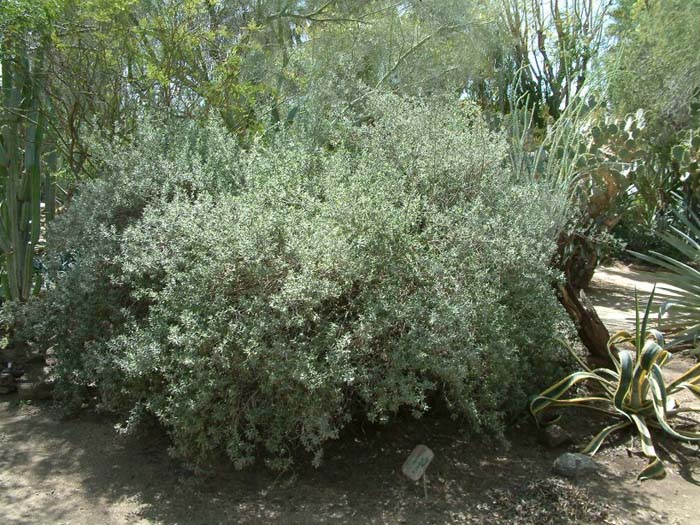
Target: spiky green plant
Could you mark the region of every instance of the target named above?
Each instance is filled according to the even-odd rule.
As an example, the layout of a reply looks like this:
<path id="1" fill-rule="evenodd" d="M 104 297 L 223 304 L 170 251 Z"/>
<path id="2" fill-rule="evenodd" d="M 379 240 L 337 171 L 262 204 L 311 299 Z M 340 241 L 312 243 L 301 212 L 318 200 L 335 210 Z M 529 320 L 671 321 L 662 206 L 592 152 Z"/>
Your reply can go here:
<path id="1" fill-rule="evenodd" d="M 685 262 L 671 256 L 654 251 L 644 254 L 636 252 L 630 252 L 635 256 L 645 261 L 661 267 L 664 271 L 657 274 L 659 281 L 674 286 L 674 296 L 663 304 L 661 308 L 661 314 L 668 312 L 670 317 L 667 324 L 679 333 L 673 344 L 697 340 L 700 335 L 700 272 L 696 266 L 700 260 L 700 220 L 692 211 L 686 216 L 680 213 L 676 214 L 676 219 L 680 227 L 670 226 L 668 231 L 659 234 L 659 238 L 672 248 L 684 258 Z"/>
<path id="2" fill-rule="evenodd" d="M 591 369 L 567 346 L 583 369 L 564 378 L 532 399 L 530 403 L 530 411 L 540 425 L 539 415 L 547 409 L 557 407 L 587 408 L 613 417 L 618 420 L 604 428 L 585 446 L 582 452 L 591 455 L 595 454 L 607 438 L 615 432 L 631 427 L 636 430 L 640 438 L 643 453 L 650 461 L 638 476 L 639 480 L 664 478 L 666 473 L 664 465 L 658 457 L 651 438 L 650 428 L 661 430 L 678 440 L 700 442 L 700 432 L 689 432 L 673 428 L 670 423 L 671 418 L 681 412 L 696 412 L 700 409 L 676 407 L 670 396 L 685 389 L 700 398 L 700 363 L 666 385 L 661 369 L 673 355 L 664 349 L 664 336 L 657 330 L 648 328 L 648 320 L 654 293 L 653 290 L 641 320 L 638 300 L 635 293 L 636 313 L 635 334 L 620 330 L 610 338 L 607 348 L 616 370 L 604 368 Z M 589 381 L 595 385 L 597 392 L 564 399 L 565 394 L 581 383 Z M 634 351 L 615 348 L 629 343 L 634 347 Z"/>

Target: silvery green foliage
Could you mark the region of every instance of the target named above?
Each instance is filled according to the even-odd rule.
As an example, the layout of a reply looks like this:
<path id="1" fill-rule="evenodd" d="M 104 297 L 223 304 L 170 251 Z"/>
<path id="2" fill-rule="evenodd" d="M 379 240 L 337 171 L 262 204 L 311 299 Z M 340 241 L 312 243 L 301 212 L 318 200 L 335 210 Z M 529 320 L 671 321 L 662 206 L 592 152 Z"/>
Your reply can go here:
<path id="1" fill-rule="evenodd" d="M 52 334 L 63 385 L 97 385 L 104 405 L 127 415 L 127 426 L 152 413 L 170 430 L 176 452 L 198 463 L 223 449 L 239 468 L 263 457 L 280 468 L 300 446 L 320 460 L 324 442 L 335 437 L 354 416 L 384 423 L 405 408 L 418 416 L 442 399 L 468 431 L 501 433 L 507 417 L 522 412 L 527 397 L 553 378 L 562 356 L 553 340 L 564 318 L 554 294 L 549 263 L 554 249 L 551 211 L 564 196 L 541 190 L 536 182 L 514 183 L 507 169 L 505 139 L 487 129 L 476 109 L 437 102 L 422 103 L 389 95 L 370 98 L 371 124 L 346 127 L 335 143 L 318 149 L 297 136 L 283 135 L 240 154 L 225 153 L 234 144 L 221 138 L 204 157 L 184 134 L 151 127 L 134 145 L 105 155 L 105 179 L 88 185 L 51 233 L 54 249 L 72 253 L 75 261 L 55 277 L 54 288 L 32 308 L 46 312 L 45 333 Z"/>

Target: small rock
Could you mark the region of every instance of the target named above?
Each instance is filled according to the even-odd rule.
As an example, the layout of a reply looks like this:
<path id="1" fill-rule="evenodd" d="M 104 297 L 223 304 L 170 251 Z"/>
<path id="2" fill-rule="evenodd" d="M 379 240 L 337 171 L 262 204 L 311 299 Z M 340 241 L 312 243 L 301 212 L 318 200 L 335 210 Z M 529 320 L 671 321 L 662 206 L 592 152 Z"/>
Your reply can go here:
<path id="1" fill-rule="evenodd" d="M 42 400 L 51 399 L 53 396 L 53 383 L 42 381 L 34 383 L 30 382 L 17 383 L 18 398 L 22 400 Z"/>
<path id="2" fill-rule="evenodd" d="M 564 453 L 555 460 L 553 467 L 554 473 L 568 478 L 577 478 L 586 476 L 593 473 L 597 472 L 598 466 L 596 462 L 586 455 L 578 453 Z"/>
<path id="3" fill-rule="evenodd" d="M 569 443 L 572 441 L 570 434 L 566 432 L 563 428 L 558 425 L 554 424 L 553 425 L 549 425 L 543 428 L 540 433 L 540 441 L 549 448 L 557 448 Z"/>

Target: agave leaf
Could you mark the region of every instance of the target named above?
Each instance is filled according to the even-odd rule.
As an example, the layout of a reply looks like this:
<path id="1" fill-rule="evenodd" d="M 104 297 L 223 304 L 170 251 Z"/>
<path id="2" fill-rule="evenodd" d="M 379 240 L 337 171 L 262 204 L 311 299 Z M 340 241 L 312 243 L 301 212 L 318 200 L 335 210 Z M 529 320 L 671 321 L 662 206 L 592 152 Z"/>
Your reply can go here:
<path id="1" fill-rule="evenodd" d="M 700 413 L 700 408 L 684 407 L 680 408 L 676 408 L 672 410 L 668 410 L 669 415 L 675 415 L 681 413 Z"/>
<path id="2" fill-rule="evenodd" d="M 629 421 L 623 421 L 606 427 L 597 434 L 586 446 L 581 453 L 593 455 L 597 452 L 603 443 L 612 433 L 630 426 L 632 423 Z"/>
<path id="3" fill-rule="evenodd" d="M 642 333 L 640 330 L 641 326 L 640 325 L 640 313 L 638 295 L 636 286 L 634 291 L 635 307 L 635 347 L 638 353 L 641 346 Z"/>
<path id="4" fill-rule="evenodd" d="M 634 337 L 628 331 L 624 330 L 620 330 L 612 335 L 609 341 L 609 344 L 613 345 L 621 342 L 630 341 L 634 339 Z"/>
<path id="5" fill-rule="evenodd" d="M 603 402 L 610 403 L 609 398 L 598 398 L 592 397 L 590 398 L 584 398 L 564 399 L 566 400 L 546 398 L 551 402 L 547 404 L 547 408 L 566 407 L 572 407 L 581 408 L 594 411 L 608 416 L 619 417 L 621 413 L 588 403 L 595 402 Z M 550 421 L 547 421 L 546 425 L 553 424 L 554 420 Z"/>
<path id="6" fill-rule="evenodd" d="M 599 402 L 610 403 L 610 399 L 605 397 L 591 396 L 587 396 L 585 397 L 570 398 L 565 400 L 557 399 L 552 399 L 552 402 L 558 405 L 580 404 L 584 403 L 595 402 Z M 615 412 L 609 412 L 614 413 Z"/>
<path id="7" fill-rule="evenodd" d="M 599 368 L 591 371 L 593 373 L 597 374 L 600 378 L 599 383 L 609 395 L 611 399 L 614 395 L 616 387 L 615 385 L 619 382 L 619 374 L 612 370 L 604 368 Z M 605 379 L 604 376 L 608 376 L 611 378 L 609 380 Z"/>
<path id="8" fill-rule="evenodd" d="M 642 447 L 642 451 L 645 456 L 652 458 L 657 458 L 657 456 L 650 433 L 646 423 L 643 418 L 635 414 L 631 414 L 630 417 L 637 429 L 639 434 Z"/>
<path id="9" fill-rule="evenodd" d="M 647 338 L 652 337 L 655 341 L 656 343 L 662 347 L 664 347 L 665 343 L 665 339 L 663 333 L 656 329 L 649 329 L 647 333 Z"/>
<path id="10" fill-rule="evenodd" d="M 670 227 L 670 229 L 673 233 L 673 235 L 669 234 L 664 234 L 658 235 L 662 240 L 670 245 L 691 260 L 695 259 L 700 251 L 700 244 L 689 235 L 675 227 Z"/>
<path id="11" fill-rule="evenodd" d="M 700 399 L 700 385 L 697 385 L 689 383 L 682 383 L 676 388 L 680 389 L 684 389 L 690 392 L 696 397 Z M 690 409 L 688 409 L 684 411 L 690 411 Z M 700 409 L 697 410 L 700 411 Z"/>
<path id="12" fill-rule="evenodd" d="M 647 380 L 648 373 L 653 363 L 665 352 L 657 343 L 655 338 L 646 341 L 639 357 L 633 379 L 631 406 L 636 409 L 641 407 L 648 393 L 649 384 Z M 667 359 L 664 356 L 664 361 Z"/>
<path id="13" fill-rule="evenodd" d="M 638 365 L 635 368 L 633 379 L 632 390 L 631 407 L 642 407 L 646 393 L 646 389 L 645 387 L 647 383 L 646 379 L 648 372 L 642 366 Z"/>
<path id="14" fill-rule="evenodd" d="M 618 331 L 609 338 L 607 345 L 607 350 L 610 357 L 618 373 L 620 372 L 619 358 L 614 355 L 612 348 L 615 344 L 634 340 L 634 338 L 629 332 L 625 331 Z"/>
<path id="15" fill-rule="evenodd" d="M 699 272 L 690 266 L 671 257 L 654 251 L 649 251 L 650 255 L 647 255 L 632 251 L 630 253 L 645 261 L 664 268 L 673 272 L 679 272 L 692 276 L 696 279 L 700 277 L 700 272 Z M 666 280 L 666 276 L 664 276 L 664 281 Z"/>
<path id="16" fill-rule="evenodd" d="M 697 227 L 698 217 L 691 210 L 687 210 L 690 216 L 690 220 L 682 215 L 676 215 L 688 230 L 689 234 L 674 226 L 669 226 L 669 229 L 674 233 L 672 234 L 667 232 L 660 235 L 664 240 L 669 239 L 678 240 L 677 237 L 685 239 L 690 246 L 695 248 L 700 249 L 700 243 L 690 235 L 695 235 L 696 237 L 700 237 L 700 228 Z"/>
<path id="17" fill-rule="evenodd" d="M 647 371 L 656 363 L 657 359 L 665 353 L 662 347 L 653 340 L 649 338 L 646 342 L 641 352 L 640 367 Z"/>
<path id="18" fill-rule="evenodd" d="M 695 443 L 700 442 L 700 432 L 693 432 L 674 429 L 668 423 L 665 418 L 659 417 L 658 419 L 660 427 L 667 433 L 674 438 L 682 441 L 691 442 Z"/>
<path id="19" fill-rule="evenodd" d="M 667 361 L 671 359 L 672 355 L 671 353 L 663 349 L 656 357 L 654 362 L 654 366 L 658 366 L 660 370 L 667 362 Z M 644 387 L 643 394 L 643 398 L 646 399 L 649 391 L 650 385 L 648 381 L 646 381 Z M 662 379 L 663 383 L 663 377 L 659 374 Z"/>
<path id="20" fill-rule="evenodd" d="M 641 330 L 639 330 L 639 326 L 637 326 L 638 330 L 636 336 L 637 334 L 637 358 L 639 358 L 639 352 L 643 347 L 642 345 L 644 336 L 647 334 L 647 328 L 649 316 L 656 288 L 656 284 L 655 284 L 649 296 L 642 321 Z M 635 288 L 635 301 L 637 301 L 637 292 Z M 636 315 L 638 319 L 639 316 L 639 311 L 637 308 Z"/>
<path id="21" fill-rule="evenodd" d="M 612 382 L 608 381 L 609 384 L 616 383 L 619 381 L 619 373 L 616 372 L 607 368 L 598 368 L 591 371 L 599 376 L 603 376 L 607 375 L 611 377 Z"/>
<path id="22" fill-rule="evenodd" d="M 656 419 L 659 424 L 668 434 L 677 439 L 685 441 L 700 442 L 700 432 L 687 432 L 673 429 L 667 420 L 667 394 L 660 368 L 655 364 L 651 371 L 650 378 L 651 389 L 652 393 L 654 410 L 656 415 Z"/>
<path id="23" fill-rule="evenodd" d="M 684 342 L 695 341 L 700 335 L 700 323 L 688 327 L 686 330 L 684 330 L 678 334 L 677 338 L 673 344 L 676 345 Z"/>
<path id="24" fill-rule="evenodd" d="M 668 398 L 663 376 L 660 368 L 658 365 L 654 365 L 650 371 L 649 383 L 652 393 L 652 402 L 658 419 L 665 420 L 666 416 L 666 412 L 668 405 Z"/>
<path id="25" fill-rule="evenodd" d="M 664 312 L 672 310 L 675 314 L 680 313 L 685 314 L 684 317 L 691 315 L 697 315 L 700 302 L 696 296 L 688 293 L 678 294 L 677 297 L 664 303 Z M 698 291 L 700 296 L 700 285 Z M 685 322 L 685 319 L 681 320 Z"/>
<path id="26" fill-rule="evenodd" d="M 662 350 L 657 357 L 654 364 L 658 365 L 661 369 L 672 357 L 674 355 L 665 350 Z"/>
<path id="27" fill-rule="evenodd" d="M 582 381 L 589 379 L 595 380 L 602 384 L 606 384 L 606 380 L 594 373 L 590 372 L 577 372 L 568 376 L 533 398 L 530 403 L 530 411 L 535 418 L 537 414 L 545 409 L 555 401 L 556 401 L 570 389 L 574 386 Z"/>
<path id="28" fill-rule="evenodd" d="M 689 383 L 693 384 L 700 381 L 700 362 L 692 367 L 673 381 L 668 385 L 667 389 L 671 394 L 678 388 L 680 384 L 685 383 Z"/>
<path id="29" fill-rule="evenodd" d="M 692 266 L 657 252 L 650 252 L 650 255 L 634 254 L 639 258 L 660 266 L 668 271 L 659 275 L 659 279 L 666 284 L 674 286 L 676 297 L 664 304 L 663 311 L 673 311 L 673 318 L 677 321 L 689 325 L 675 340 L 674 344 L 691 340 L 700 334 L 700 325 L 697 321 L 700 316 L 700 272 Z M 697 249 L 697 241 L 693 241 L 689 236 L 677 233 L 673 236 L 664 237 L 665 241 L 680 250 L 687 258 L 697 261 L 700 257 L 700 249 Z M 700 239 L 700 231 L 695 224 L 683 218 L 694 236 Z M 693 221 L 697 221 L 696 216 Z"/>
<path id="30" fill-rule="evenodd" d="M 556 340 L 565 347 L 570 354 L 584 370 L 588 372 L 593 372 L 587 365 L 579 356 L 574 350 L 571 346 L 568 341 L 562 338 L 557 338 Z"/>
<path id="31" fill-rule="evenodd" d="M 625 399 L 632 385 L 634 362 L 634 357 L 631 351 L 624 350 L 619 353 L 620 365 L 620 378 L 617 389 L 613 398 L 613 404 L 618 410 L 623 411 L 623 407 Z"/>
<path id="32" fill-rule="evenodd" d="M 638 480 L 643 481 L 649 479 L 662 479 L 666 477 L 666 473 L 665 468 L 662 462 L 657 458 L 653 458 L 649 463 L 642 471 L 638 476 Z"/>
<path id="33" fill-rule="evenodd" d="M 639 415 L 645 417 L 649 415 L 653 415 L 654 411 L 652 401 L 646 400 L 636 407 L 631 405 L 625 405 L 625 414 L 634 414 Z"/>

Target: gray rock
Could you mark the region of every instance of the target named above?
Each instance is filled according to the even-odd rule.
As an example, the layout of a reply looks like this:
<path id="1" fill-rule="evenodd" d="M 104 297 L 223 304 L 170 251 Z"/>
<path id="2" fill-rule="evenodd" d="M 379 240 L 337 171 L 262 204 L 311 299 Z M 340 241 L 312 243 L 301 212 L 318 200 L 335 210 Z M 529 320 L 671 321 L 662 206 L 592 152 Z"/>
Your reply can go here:
<path id="1" fill-rule="evenodd" d="M 554 473 L 568 478 L 577 478 L 586 476 L 597 472 L 598 466 L 596 462 L 586 455 L 578 453 L 564 453 L 555 460 L 553 467 Z"/>
<path id="2" fill-rule="evenodd" d="M 549 425 L 542 429 L 539 436 L 542 443 L 549 448 L 558 448 L 573 441 L 572 440 L 571 435 L 558 425 L 554 424 L 553 425 Z"/>

